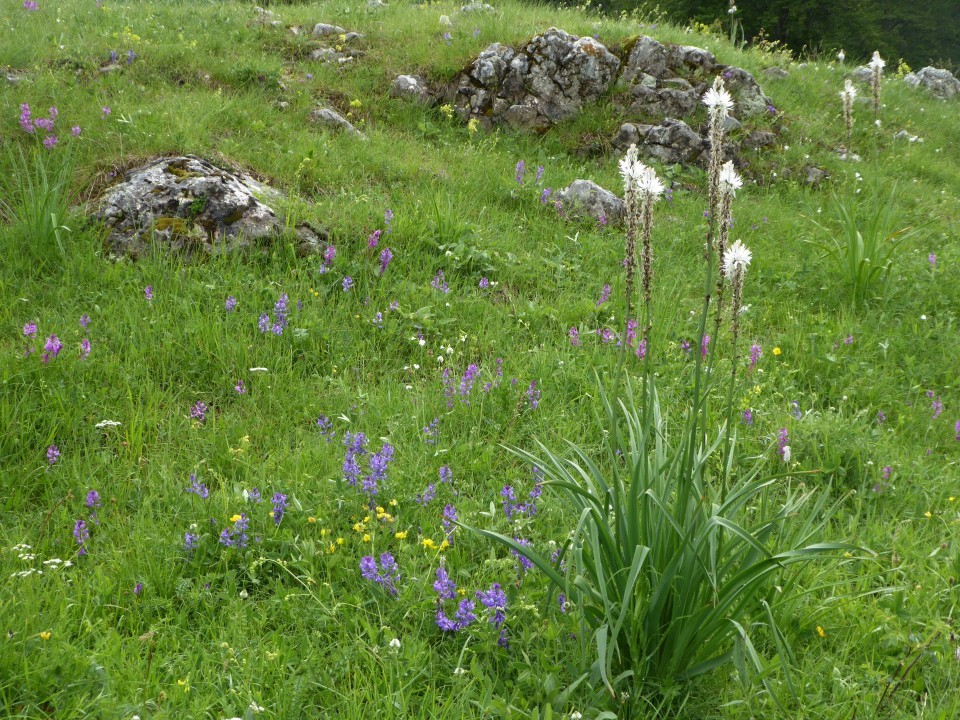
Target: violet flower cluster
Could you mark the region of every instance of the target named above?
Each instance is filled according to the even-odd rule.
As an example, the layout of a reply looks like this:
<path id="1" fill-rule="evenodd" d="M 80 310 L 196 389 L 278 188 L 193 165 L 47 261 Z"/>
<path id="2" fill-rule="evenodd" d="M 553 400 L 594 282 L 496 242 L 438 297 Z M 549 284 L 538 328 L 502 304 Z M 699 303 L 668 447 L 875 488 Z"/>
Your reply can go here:
<path id="1" fill-rule="evenodd" d="M 380 556 L 379 567 L 374 557 L 370 556 L 363 557 L 360 562 L 361 575 L 366 579 L 379 585 L 387 592 L 396 597 L 399 591 L 396 585 L 400 578 L 399 568 L 393 556 L 386 551 Z"/>

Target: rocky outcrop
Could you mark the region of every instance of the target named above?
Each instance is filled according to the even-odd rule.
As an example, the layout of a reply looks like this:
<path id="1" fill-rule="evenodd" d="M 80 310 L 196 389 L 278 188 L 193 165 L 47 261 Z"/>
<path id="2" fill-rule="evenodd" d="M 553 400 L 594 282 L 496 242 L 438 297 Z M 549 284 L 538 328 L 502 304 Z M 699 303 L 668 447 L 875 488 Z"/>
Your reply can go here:
<path id="1" fill-rule="evenodd" d="M 627 123 L 622 125 L 612 144 L 625 151 L 631 144 L 636 144 L 641 155 L 648 159 L 654 159 L 666 164 L 694 164 L 705 150 L 705 142 L 701 136 L 681 120 L 667 119 L 660 125 L 651 125 Z"/>
<path id="2" fill-rule="evenodd" d="M 628 90 L 627 113 L 665 117 L 684 117 L 692 115 L 697 109 L 700 99 L 716 75 L 722 75 L 735 103 L 733 114 L 740 119 L 765 113 L 773 105 L 751 73 L 741 68 L 722 64 L 707 50 L 692 46 L 664 44 L 648 36 L 642 36 L 636 40 L 629 54 L 622 73 L 622 79 Z"/>
<path id="3" fill-rule="evenodd" d="M 960 95 L 960 81 L 949 70 L 927 66 L 916 72 L 911 72 L 904 77 L 904 82 L 913 87 L 922 87 L 938 98 L 949 99 Z"/>
<path id="4" fill-rule="evenodd" d="M 559 190 L 554 197 L 561 202 L 564 214 L 575 217 L 590 216 L 605 224 L 618 224 L 622 222 L 625 214 L 625 203 L 613 193 L 589 180 L 577 179 L 566 188 Z"/>
<path id="5" fill-rule="evenodd" d="M 314 124 L 321 125 L 337 131 L 342 131 L 357 138 L 366 139 L 365 135 L 346 119 L 333 109 L 325 107 L 318 107 L 311 111 L 308 116 L 308 121 Z"/>
<path id="6" fill-rule="evenodd" d="M 413 75 L 399 75 L 392 83 L 390 88 L 389 95 L 393 97 L 405 98 L 423 104 L 428 104 L 432 99 L 431 93 L 427 84 L 423 77 Z"/>
<path id="7" fill-rule="evenodd" d="M 158 159 L 127 172 L 122 181 L 110 187 L 103 193 L 92 214 L 92 218 L 103 223 L 109 231 L 107 242 L 109 252 L 115 256 L 126 256 L 136 259 L 154 247 L 193 254 L 198 252 L 215 253 L 236 251 L 276 240 L 287 235 L 286 223 L 262 200 L 280 197 L 278 193 L 244 173 L 224 169 L 198 157 L 190 155 Z M 319 251 L 325 236 L 302 224 L 296 230 L 300 252 L 304 254 Z"/>
<path id="8" fill-rule="evenodd" d="M 486 48 L 458 79 L 454 102 L 456 111 L 462 119 L 476 118 L 486 127 L 499 124 L 531 129 L 544 129 L 557 122 L 575 115 L 585 104 L 595 102 L 613 85 L 620 61 L 600 43 L 590 37 L 578 37 L 552 27 L 541 35 L 537 35 L 518 50 L 496 42 Z"/>

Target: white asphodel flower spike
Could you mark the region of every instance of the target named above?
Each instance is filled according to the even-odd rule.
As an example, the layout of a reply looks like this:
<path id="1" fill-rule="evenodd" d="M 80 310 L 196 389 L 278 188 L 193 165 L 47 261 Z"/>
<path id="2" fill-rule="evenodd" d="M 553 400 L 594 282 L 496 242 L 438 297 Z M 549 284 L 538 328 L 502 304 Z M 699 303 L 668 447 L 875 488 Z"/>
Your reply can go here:
<path id="1" fill-rule="evenodd" d="M 666 188 L 658 177 L 654 169 L 641 164 L 641 168 L 637 182 L 637 189 L 654 200 L 657 200 Z"/>
<path id="2" fill-rule="evenodd" d="M 638 165 L 642 166 L 638 159 L 638 150 L 636 145 L 632 144 L 618 164 L 619 170 L 626 186 L 632 186 L 636 181 L 638 172 L 637 167 Z"/>
<path id="3" fill-rule="evenodd" d="M 878 51 L 874 51 L 872 58 L 869 64 L 869 67 L 874 70 L 882 71 L 886 64 L 884 60 L 880 56 Z"/>
<path id="4" fill-rule="evenodd" d="M 722 166 L 719 177 L 719 185 L 721 190 L 735 196 L 736 192 L 743 186 L 743 181 L 734 168 L 732 161 L 728 161 Z"/>
<path id="5" fill-rule="evenodd" d="M 740 240 L 736 240 L 724 253 L 723 262 L 723 272 L 726 277 L 731 280 L 738 274 L 744 274 L 752 259 L 752 253 Z"/>
<path id="6" fill-rule="evenodd" d="M 846 56 L 842 48 L 841 49 L 837 54 L 837 58 L 840 63 L 844 62 Z"/>
<path id="7" fill-rule="evenodd" d="M 719 82 L 715 82 L 713 86 L 707 90 L 703 97 L 703 102 L 709 110 L 712 115 L 718 114 L 722 117 L 726 117 L 733 108 L 734 104 L 731 96 L 723 85 L 722 80 L 718 78 Z"/>
<path id="8" fill-rule="evenodd" d="M 845 82 L 844 90 L 840 91 L 839 96 L 846 102 L 852 102 L 857 95 L 857 90 L 849 78 Z"/>

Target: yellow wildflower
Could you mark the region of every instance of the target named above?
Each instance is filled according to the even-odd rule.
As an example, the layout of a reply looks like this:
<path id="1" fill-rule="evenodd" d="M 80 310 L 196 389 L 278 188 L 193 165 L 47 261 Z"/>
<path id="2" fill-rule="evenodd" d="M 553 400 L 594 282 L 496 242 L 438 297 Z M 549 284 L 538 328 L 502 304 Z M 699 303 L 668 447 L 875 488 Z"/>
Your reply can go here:
<path id="1" fill-rule="evenodd" d="M 468 125 L 468 130 L 471 135 L 476 133 L 479 128 L 479 119 L 474 117 L 469 120 Z"/>
<path id="2" fill-rule="evenodd" d="M 52 637 L 52 633 L 49 631 L 43 631 L 39 633 L 39 637 L 43 640 L 48 640 Z"/>
<path id="3" fill-rule="evenodd" d="M 344 538 L 340 537 L 338 537 L 336 541 L 338 545 L 342 545 L 341 546 L 345 544 L 345 542 Z"/>
<path id="4" fill-rule="evenodd" d="M 395 538 L 399 540 L 404 540 L 407 536 L 407 531 L 400 531 L 395 533 Z"/>
<path id="5" fill-rule="evenodd" d="M 927 511 L 924 513 L 925 517 L 930 518 L 932 517 L 932 513 L 929 511 Z"/>
<path id="6" fill-rule="evenodd" d="M 441 552 L 445 551 L 449 546 L 450 548 L 450 542 L 446 539 L 444 539 L 441 544 L 439 548 Z"/>
<path id="7" fill-rule="evenodd" d="M 783 353 L 782 352 L 779 346 L 775 347 L 774 347 L 772 352 L 774 356 L 779 356 Z"/>
<path id="8" fill-rule="evenodd" d="M 423 547 L 429 550 L 432 550 L 438 548 L 433 540 L 429 538 L 425 538 L 422 542 Z"/>
<path id="9" fill-rule="evenodd" d="M 389 505 L 392 507 L 396 507 L 398 504 L 398 503 L 397 499 L 394 498 L 389 501 Z"/>
<path id="10" fill-rule="evenodd" d="M 371 538 L 370 534 L 364 534 L 362 538 L 362 541 L 365 542 L 370 542 Z"/>
<path id="11" fill-rule="evenodd" d="M 383 507 L 378 505 L 375 509 L 378 516 L 383 514 L 385 511 Z"/>
<path id="12" fill-rule="evenodd" d="M 358 99 L 355 99 L 350 102 L 350 106 L 355 108 L 359 108 L 362 106 L 362 102 Z"/>
<path id="13" fill-rule="evenodd" d="M 239 514 L 235 514 L 230 518 L 230 522 L 235 523 L 241 520 L 243 516 Z"/>
<path id="14" fill-rule="evenodd" d="M 816 628 L 816 631 L 820 638 L 824 638 L 825 636 L 825 632 L 822 627 L 818 625 Z"/>
<path id="15" fill-rule="evenodd" d="M 322 528 L 320 532 L 321 537 L 325 537 L 330 533 L 330 529 Z"/>
<path id="16" fill-rule="evenodd" d="M 357 522 L 359 523 L 354 524 L 352 529 L 356 532 L 360 533 L 365 531 L 365 524 Z"/>

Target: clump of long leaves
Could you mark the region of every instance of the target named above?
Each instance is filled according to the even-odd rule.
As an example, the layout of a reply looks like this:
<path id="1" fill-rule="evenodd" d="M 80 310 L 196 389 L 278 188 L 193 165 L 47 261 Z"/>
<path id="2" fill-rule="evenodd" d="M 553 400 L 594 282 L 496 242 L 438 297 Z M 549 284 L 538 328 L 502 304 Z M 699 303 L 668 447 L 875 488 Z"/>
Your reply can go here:
<path id="1" fill-rule="evenodd" d="M 64 233 L 69 230 L 64 225 L 71 204 L 71 186 L 73 166 L 72 155 L 69 149 L 50 151 L 39 145 L 25 149 L 18 144 L 7 150 L 8 165 L 14 171 L 0 179 L 0 212 L 13 228 L 7 237 L 17 243 L 16 252 L 31 257 L 37 265 L 44 265 L 63 256 L 65 252 Z"/>
<path id="2" fill-rule="evenodd" d="M 555 453 L 540 443 L 540 454 L 514 451 L 544 471 L 547 486 L 562 494 L 579 520 L 558 562 L 553 562 L 509 537 L 485 530 L 477 531 L 530 558 L 556 588 L 574 601 L 592 634 L 596 652 L 593 670 L 612 692 L 620 683 L 669 685 L 699 675 L 734 659 L 736 649 L 762 674 L 767 668 L 751 642 L 748 628 L 764 624 L 782 661 L 792 653 L 774 620 L 777 604 L 793 598 L 794 565 L 849 549 L 845 544 L 816 542 L 839 504 L 828 505 L 829 493 L 810 489 L 783 476 L 764 474 L 765 460 L 757 457 L 744 471 L 733 471 L 734 442 L 724 451 L 725 431 L 708 440 L 694 421 L 672 438 L 651 381 L 647 381 L 646 408 L 638 410 L 629 391 L 619 400 L 600 391 L 607 432 L 603 459 L 569 441 L 566 453 Z M 720 475 L 726 470 L 735 478 L 725 487 Z"/>
<path id="3" fill-rule="evenodd" d="M 916 231 L 910 227 L 897 228 L 898 215 L 895 184 L 888 195 L 882 194 L 878 188 L 873 189 L 871 198 L 865 202 L 846 201 L 838 196 L 834 196 L 835 210 L 840 229 L 839 233 L 820 225 L 827 233 L 828 239 L 818 243 L 828 257 L 832 259 L 844 274 L 849 286 L 853 305 L 861 305 L 887 278 L 894 264 L 896 250 L 905 239 Z"/>

